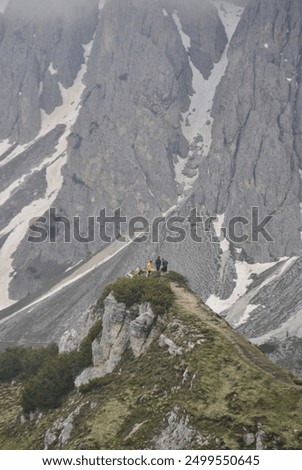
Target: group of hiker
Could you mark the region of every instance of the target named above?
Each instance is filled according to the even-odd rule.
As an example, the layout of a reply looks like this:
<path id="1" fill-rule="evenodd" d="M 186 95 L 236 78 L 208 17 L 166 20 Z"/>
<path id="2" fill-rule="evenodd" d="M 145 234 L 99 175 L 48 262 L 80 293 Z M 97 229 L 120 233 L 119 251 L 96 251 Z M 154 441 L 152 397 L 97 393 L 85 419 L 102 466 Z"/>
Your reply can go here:
<path id="1" fill-rule="evenodd" d="M 155 270 L 153 267 L 153 261 L 151 260 L 148 262 L 146 267 L 147 271 L 147 275 L 150 276 L 153 271 L 155 271 L 165 273 L 168 271 L 168 261 L 158 256 L 154 263 L 155 267 Z"/>

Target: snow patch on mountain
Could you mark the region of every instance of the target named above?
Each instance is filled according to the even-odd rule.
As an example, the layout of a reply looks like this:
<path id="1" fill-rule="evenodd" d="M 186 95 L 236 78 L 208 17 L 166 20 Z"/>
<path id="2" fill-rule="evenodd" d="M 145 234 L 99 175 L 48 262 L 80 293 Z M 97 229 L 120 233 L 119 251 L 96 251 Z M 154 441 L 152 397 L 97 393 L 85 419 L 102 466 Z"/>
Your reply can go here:
<path id="1" fill-rule="evenodd" d="M 207 81 L 201 73 L 194 65 L 189 56 L 189 51 L 191 44 L 191 39 L 183 30 L 180 19 L 176 10 L 171 14 L 176 25 L 184 47 L 188 54 L 189 61 L 193 76 L 192 83 L 194 94 L 190 97 L 191 103 L 188 112 L 182 114 L 182 130 L 183 134 L 190 144 L 197 152 L 196 158 L 200 158 L 208 154 L 212 141 L 212 128 L 213 120 L 211 113 L 216 89 L 224 74 L 228 63 L 227 55 L 229 46 L 228 44 L 219 62 L 215 64 L 211 74 Z M 179 197 L 179 204 L 183 200 L 188 192 L 193 186 L 199 174 L 198 167 L 193 171 L 186 171 L 190 162 L 190 155 L 185 159 L 175 156 L 175 179 L 181 189 L 182 193 Z M 244 9 L 226 2 L 212 2 L 218 10 L 221 20 L 224 25 L 229 41 L 232 37 L 234 33 Z"/>
<path id="2" fill-rule="evenodd" d="M 300 308 L 296 313 L 280 326 L 274 330 L 271 330 L 270 332 L 258 337 L 250 338 L 253 343 L 257 345 L 261 345 L 268 342 L 272 339 L 276 340 L 277 339 L 283 339 L 287 337 L 287 336 L 291 337 L 302 338 L 302 328 L 301 317 L 302 311 Z"/>
<path id="3" fill-rule="evenodd" d="M 15 149 L 6 156 L 6 158 L 3 158 L 3 156 L 12 146 L 12 145 L 8 140 L 3 142 L 0 146 L 0 167 L 7 165 L 10 162 L 14 159 L 19 156 L 33 144 L 38 139 L 34 139 L 32 142 L 22 145 L 17 145 Z"/>
<path id="4" fill-rule="evenodd" d="M 236 276 L 237 278 L 235 287 L 231 295 L 228 299 L 221 299 L 213 295 L 210 296 L 206 303 L 212 310 L 219 314 L 220 314 L 231 307 L 242 297 L 246 294 L 248 287 L 252 284 L 253 280 L 252 275 L 258 275 L 275 266 L 278 262 L 286 260 L 292 264 L 292 259 L 288 260 L 288 258 L 283 258 L 277 262 L 267 263 L 260 263 L 250 264 L 244 261 L 235 261 Z M 271 282 L 278 276 L 274 274 L 260 285 L 259 289 Z M 279 274 L 280 276 L 288 266 L 285 262 L 285 265 Z M 237 324 L 241 323 L 241 319 L 237 319 Z M 245 311 L 240 313 L 244 316 Z"/>
<path id="5" fill-rule="evenodd" d="M 253 301 L 260 291 L 268 285 L 281 278 L 288 269 L 297 261 L 297 257 L 292 257 L 290 258 L 282 258 L 278 261 L 273 263 L 261 264 L 261 266 L 266 266 L 265 270 L 271 267 L 276 267 L 273 273 L 263 280 L 263 282 L 247 292 L 238 299 L 229 307 L 226 302 L 225 315 L 226 320 L 234 327 L 237 327 L 245 323 L 248 319 L 246 310 L 250 304 L 254 305 Z M 258 308 L 265 308 L 264 306 L 258 305 Z M 255 272 L 254 274 L 261 274 L 261 272 Z M 249 286 L 252 281 L 249 282 Z M 226 310 L 229 308 L 229 311 Z"/>
<path id="6" fill-rule="evenodd" d="M 49 209 L 57 197 L 63 183 L 62 169 L 67 161 L 67 156 L 68 138 L 72 128 L 76 121 L 81 105 L 81 98 L 85 88 L 83 81 L 87 68 L 87 61 L 90 55 L 93 41 L 85 46 L 85 62 L 81 68 L 77 77 L 72 87 L 65 89 L 60 83 L 60 87 L 63 100 L 63 104 L 55 110 L 52 114 L 48 115 L 42 110 L 42 126 L 39 134 L 35 141 L 45 135 L 59 124 L 66 124 L 65 132 L 60 138 L 54 154 L 43 162 L 40 166 L 32 170 L 28 175 L 24 175 L 16 180 L 1 196 L 1 202 L 6 200 L 14 189 L 22 184 L 29 175 L 36 171 L 40 171 L 46 167 L 46 172 L 47 188 L 45 196 L 38 200 L 34 200 L 31 204 L 27 206 L 15 217 L 10 222 L 0 233 L 0 237 L 8 235 L 6 240 L 0 252 L 0 279 L 1 285 L 0 304 L 0 308 L 7 308 L 16 302 L 9 297 L 9 285 L 14 273 L 12 265 L 14 253 L 25 236 L 28 229 L 29 220 L 39 217 Z"/>
<path id="7" fill-rule="evenodd" d="M 225 214 L 221 214 L 216 216 L 216 219 L 213 223 L 215 231 L 217 237 L 220 242 L 220 247 L 223 253 L 225 253 L 229 251 L 230 245 L 229 241 L 226 238 L 224 234 L 223 228 L 224 224 Z"/>
<path id="8" fill-rule="evenodd" d="M 55 70 L 52 63 L 51 63 L 48 69 L 49 73 L 52 75 L 53 75 L 57 74 L 57 70 Z"/>
<path id="9" fill-rule="evenodd" d="M 87 60 L 89 59 L 93 43 L 93 40 L 84 47 L 85 51 L 84 55 L 85 59 L 85 64 L 83 64 L 73 85 L 69 88 L 64 88 L 62 84 L 59 83 L 60 90 L 63 102 L 63 104 L 55 109 L 52 114 L 48 114 L 43 110 L 41 110 L 41 129 L 38 138 L 45 135 L 59 124 L 66 124 L 69 129 L 71 128 L 77 118 L 81 105 L 81 98 L 85 87 L 83 80 L 87 70 Z"/>
<path id="10" fill-rule="evenodd" d="M 99 9 L 102 10 L 106 2 L 106 0 L 100 0 L 99 5 Z"/>
<path id="11" fill-rule="evenodd" d="M 209 0 L 216 8 L 218 12 L 220 18 L 224 26 L 229 42 L 233 36 L 238 25 L 240 19 L 244 10 L 244 7 L 240 7 L 237 5 L 221 0 Z"/>
<path id="12" fill-rule="evenodd" d="M 225 49 L 220 61 L 215 65 L 208 80 L 205 80 L 202 75 L 189 58 L 193 76 L 193 88 L 195 93 L 191 98 L 191 103 L 189 111 L 183 114 L 183 124 L 182 129 L 184 135 L 190 143 L 198 134 L 202 136 L 204 140 L 204 150 L 206 154 L 211 146 L 211 130 L 213 121 L 211 117 L 211 112 L 216 89 L 225 73 L 226 68 L 228 64 L 228 55 L 229 43 Z M 220 18 L 225 28 L 229 41 L 230 41 L 236 29 L 244 9 L 226 2 L 212 1 L 213 5 L 217 8 Z M 183 42 L 184 47 L 188 52 L 191 42 L 190 37 L 183 32 L 180 20 L 176 12 L 172 15 L 176 24 Z"/>
<path id="13" fill-rule="evenodd" d="M 186 195 L 186 194 L 193 186 L 198 177 L 198 173 L 197 171 L 195 176 L 189 177 L 185 174 L 185 169 L 189 161 L 190 156 L 187 158 L 182 158 L 175 154 L 174 161 L 175 175 L 175 179 L 176 183 L 180 186 L 182 191 L 182 195 L 178 197 L 178 202 L 181 203 L 184 199 Z"/>
<path id="14" fill-rule="evenodd" d="M 27 310 L 57 294 L 64 289 L 84 277 L 112 259 L 118 254 L 136 241 L 134 240 L 142 235 L 138 234 L 134 239 L 129 239 L 124 243 L 116 241 L 111 244 L 99 253 L 92 257 L 89 261 L 84 263 L 77 269 L 56 285 L 45 294 L 36 300 L 17 311 L 13 314 L 0 320 L 0 325 L 5 323 L 26 310 Z M 77 266 L 74 266 L 70 269 L 73 269 Z"/>
<path id="15" fill-rule="evenodd" d="M 9 139 L 5 139 L 5 140 L 0 141 L 0 159 L 1 161 L 1 157 L 11 146 L 10 142 L 9 144 Z M 1 166 L 1 162 L 0 160 L 0 164 Z"/>
<path id="16" fill-rule="evenodd" d="M 257 309 L 259 307 L 261 307 L 261 305 L 248 304 L 246 308 L 242 317 L 239 322 L 235 325 L 233 326 L 236 328 L 245 323 L 250 319 L 251 315 L 251 313 Z"/>

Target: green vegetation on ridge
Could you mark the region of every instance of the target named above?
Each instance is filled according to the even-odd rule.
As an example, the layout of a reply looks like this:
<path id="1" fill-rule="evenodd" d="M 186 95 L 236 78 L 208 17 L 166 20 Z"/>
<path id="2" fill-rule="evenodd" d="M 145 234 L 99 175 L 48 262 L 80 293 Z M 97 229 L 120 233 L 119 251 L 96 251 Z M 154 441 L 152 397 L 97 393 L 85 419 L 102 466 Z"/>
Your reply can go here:
<path id="1" fill-rule="evenodd" d="M 152 277 L 148 278 L 138 275 L 137 275 L 132 278 L 123 277 L 118 279 L 115 283 L 108 285 L 105 289 L 98 303 L 98 305 L 102 307 L 107 296 L 112 292 L 114 296 L 119 303 L 124 303 L 128 309 L 135 304 L 141 304 L 146 302 L 150 302 L 153 312 L 157 315 L 162 315 L 166 313 L 173 303 L 174 296 L 169 283 L 165 277 Z"/>
<path id="2" fill-rule="evenodd" d="M 149 301 L 155 305 L 155 297 L 166 299 L 166 313 L 162 314 L 154 333 L 154 339 L 147 351 L 139 357 L 134 357 L 130 349 L 125 352 L 118 366 L 113 372 L 73 391 L 72 377 L 91 359 L 91 344 L 94 338 L 100 334 L 100 324 L 96 326 L 82 343 L 80 351 L 56 356 L 46 362 L 24 387 L 17 384 L 12 386 L 0 384 L 0 403 L 4 413 L 0 420 L 0 447 L 8 449 L 43 449 L 45 432 L 50 430 L 58 436 L 49 448 L 60 448 L 59 433 L 54 425 L 58 420 L 62 422 L 75 412 L 70 438 L 63 447 L 67 449 L 134 449 L 157 448 L 159 437 L 164 431 L 170 440 L 165 445 L 175 447 L 174 437 L 188 434 L 189 440 L 180 448 L 197 449 L 255 449 L 257 432 L 261 429 L 263 445 L 269 449 L 302 449 L 302 389 L 290 373 L 270 362 L 260 350 L 235 332 L 220 318 L 215 315 L 191 292 L 185 287 L 185 280 L 172 274 L 173 280 L 171 286 L 166 278 L 122 279 L 105 290 L 106 297 L 111 291 L 129 306 L 136 302 Z M 39 408 L 44 413 L 35 421 L 28 421 L 20 425 L 17 419 L 22 409 L 18 405 L 22 396 L 27 398 L 28 411 L 41 400 Z M 169 350 L 169 344 L 174 344 L 178 351 L 174 353 Z M 170 343 L 160 343 L 159 337 L 167 338 Z M 181 433 L 175 431 L 177 423 L 181 423 Z M 169 419 L 173 414 L 174 424 Z M 35 402 L 30 405 L 31 396 Z"/>

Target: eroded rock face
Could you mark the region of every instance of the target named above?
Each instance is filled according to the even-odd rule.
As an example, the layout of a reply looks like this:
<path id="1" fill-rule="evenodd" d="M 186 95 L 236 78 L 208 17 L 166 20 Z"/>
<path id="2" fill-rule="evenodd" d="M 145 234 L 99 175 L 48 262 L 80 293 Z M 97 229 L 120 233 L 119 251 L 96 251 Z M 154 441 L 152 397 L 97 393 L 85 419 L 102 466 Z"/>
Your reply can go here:
<path id="1" fill-rule="evenodd" d="M 210 75 L 215 63 L 219 61 L 228 41 L 225 30 L 221 22 L 214 5 L 207 1 L 192 0 L 189 4 L 179 0 L 164 0 L 163 4 L 168 8 L 168 11 L 173 12 L 176 10 L 181 22 L 183 31 L 190 39 L 189 57 L 196 68 L 202 73 L 203 77 L 207 80 Z"/>
<path id="2" fill-rule="evenodd" d="M 63 7 L 61 2 L 55 1 L 45 6 L 44 2 L 33 0 L 24 1 L 20 0 L 10 0 L 1 19 L 0 34 L 0 73 L 2 77 L 0 91 L 1 112 L 0 121 L 0 138 L 4 139 L 9 138 L 11 142 L 25 143 L 36 137 L 40 129 L 41 121 L 40 106 L 50 114 L 62 101 L 58 82 L 66 87 L 71 86 L 84 60 L 82 44 L 88 43 L 92 38 L 95 29 L 98 16 L 98 0 L 65 2 Z M 50 65 L 55 72 L 52 76 L 49 71 Z"/>
<path id="3" fill-rule="evenodd" d="M 221 56 L 227 41 L 224 28 L 215 7 L 206 1 L 201 4 L 195 1 L 186 9 L 180 1 L 138 0 L 111 0 L 106 2 L 101 12 L 96 14 L 93 0 L 83 19 L 70 18 L 71 25 L 65 30 L 66 16 L 62 16 L 58 21 L 63 30 L 64 48 L 60 43 L 54 51 L 52 42 L 45 39 L 50 50 L 43 71 L 38 73 L 43 77 L 39 106 L 49 114 L 62 102 L 62 86 L 70 87 L 84 62 L 83 46 L 95 36 L 84 80 L 86 87 L 76 111 L 76 121 L 68 136 L 67 162 L 63 170 L 63 185 L 54 204 L 60 214 L 72 220 L 75 215 L 81 217 L 83 235 L 88 232 L 86 216 L 97 217 L 100 210 L 106 208 L 109 215 L 118 207 L 129 218 L 139 215 L 153 219 L 177 204 L 179 187 L 175 179 L 174 156 L 188 157 L 189 145 L 182 132 L 182 114 L 189 109 L 190 97 L 194 95 L 190 58 L 206 77 Z M 24 240 L 14 254 L 14 270 L 19 273 L 27 266 L 39 266 L 37 274 L 26 271 L 26 280 L 17 277 L 10 283 L 11 298 L 19 299 L 44 285 L 43 272 L 47 271 L 49 261 L 57 264 L 56 275 L 62 273 L 68 261 L 75 264 L 101 249 L 104 245 L 96 228 L 95 242 L 65 244 L 62 224 L 58 229 L 58 242 L 55 250 L 47 244 L 30 247 Z M 192 45 L 191 50 L 187 51 L 172 15 L 176 9 Z M 72 42 L 75 27 L 82 33 Z M 69 72 L 67 56 L 72 58 L 73 67 Z M 36 127 L 36 134 L 40 124 L 37 119 L 31 118 Z M 52 34 L 51 23 L 43 34 Z M 189 176 L 196 176 L 196 164 Z M 163 6 L 167 12 L 167 17 L 163 13 Z M 108 226 L 108 236 L 112 235 Z"/>
<path id="4" fill-rule="evenodd" d="M 135 357 L 140 356 L 145 350 L 147 345 L 153 337 L 152 333 L 152 329 L 154 325 L 155 321 L 155 316 L 152 312 L 149 305 L 142 305 L 140 308 L 140 313 L 138 317 L 130 323 L 130 342 L 131 348 Z"/>
<path id="5" fill-rule="evenodd" d="M 136 308 L 127 309 L 125 305 L 117 302 L 111 293 L 105 301 L 105 308 L 102 322 L 103 328 L 101 337 L 96 339 L 92 344 L 93 362 L 93 367 L 84 370 L 76 380 L 76 386 L 89 382 L 93 378 L 101 377 L 113 371 L 120 361 L 124 352 L 130 347 L 136 358 L 146 350 L 153 339 L 152 329 L 155 327 L 156 318 L 151 309 L 149 304 L 142 305 Z"/>
<path id="6" fill-rule="evenodd" d="M 302 8 L 300 0 L 272 0 L 268 1 L 256 0 L 248 4 L 230 45 L 229 54 L 229 63 L 226 73 L 217 90 L 212 111 L 214 122 L 212 135 L 213 143 L 208 156 L 201 166 L 199 187 L 202 199 L 208 210 L 215 214 L 225 214 L 225 221 L 235 216 L 241 216 L 251 220 L 251 207 L 258 207 L 260 220 L 269 215 L 275 216 L 269 226 L 269 231 L 275 243 L 266 243 L 260 234 L 258 243 L 251 241 L 244 244 L 244 251 L 251 260 L 263 262 L 277 257 L 297 254 L 301 248 L 300 230 L 301 222 L 299 202 L 301 158 L 300 154 L 301 140 L 301 57 L 300 53 Z"/>
<path id="7" fill-rule="evenodd" d="M 66 330 L 58 343 L 60 353 L 69 352 L 75 350 L 79 348 L 82 341 L 88 334 L 90 330 L 97 320 L 98 320 L 100 313 L 96 307 L 94 305 L 88 309 L 88 311 L 83 313 L 83 321 L 74 328 Z"/>
<path id="8" fill-rule="evenodd" d="M 198 444 L 201 449 L 209 444 L 208 438 L 204 437 L 190 425 L 190 419 L 189 415 L 182 413 L 176 407 L 167 417 L 167 422 L 166 426 L 157 437 L 156 436 L 153 440 L 154 449 L 159 450 L 178 450 L 189 449 L 193 442 Z"/>
<path id="9" fill-rule="evenodd" d="M 56 443 L 57 448 L 63 448 L 67 444 L 69 440 L 74 427 L 74 420 L 80 413 L 82 409 L 85 405 L 85 402 L 76 407 L 74 411 L 73 411 L 65 418 L 60 418 L 53 423 L 52 427 L 47 430 L 44 437 L 44 450 L 47 450 Z"/>

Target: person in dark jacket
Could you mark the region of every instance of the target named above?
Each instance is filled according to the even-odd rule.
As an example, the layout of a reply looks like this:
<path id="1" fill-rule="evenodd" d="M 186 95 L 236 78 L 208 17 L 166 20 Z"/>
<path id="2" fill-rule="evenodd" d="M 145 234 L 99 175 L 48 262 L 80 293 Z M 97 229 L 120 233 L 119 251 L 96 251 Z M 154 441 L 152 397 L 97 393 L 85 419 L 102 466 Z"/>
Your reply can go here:
<path id="1" fill-rule="evenodd" d="M 165 273 L 168 271 L 168 261 L 163 258 L 162 263 L 162 272 Z"/>
<path id="2" fill-rule="evenodd" d="M 155 262 L 157 272 L 158 270 L 159 272 L 162 264 L 162 261 L 160 257 L 159 255 Z"/>

